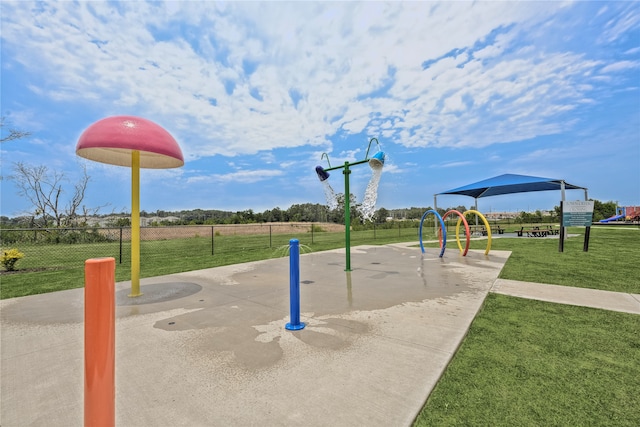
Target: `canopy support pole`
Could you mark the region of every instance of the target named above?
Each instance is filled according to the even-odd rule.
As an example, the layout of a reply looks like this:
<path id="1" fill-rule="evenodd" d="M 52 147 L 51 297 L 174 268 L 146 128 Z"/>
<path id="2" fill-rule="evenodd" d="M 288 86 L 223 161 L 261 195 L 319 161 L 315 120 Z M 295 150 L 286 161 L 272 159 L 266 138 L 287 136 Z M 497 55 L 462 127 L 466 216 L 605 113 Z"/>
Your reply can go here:
<path id="1" fill-rule="evenodd" d="M 560 244 L 560 248 L 562 248 L 561 252 L 562 252 L 564 245 L 564 241 L 566 237 L 566 228 L 564 227 L 564 223 L 562 217 L 560 222 L 561 226 L 560 234 L 559 238 L 561 242 Z M 560 183 L 561 187 L 561 215 L 563 215 L 563 205 L 565 201 L 565 181 L 561 179 Z"/>

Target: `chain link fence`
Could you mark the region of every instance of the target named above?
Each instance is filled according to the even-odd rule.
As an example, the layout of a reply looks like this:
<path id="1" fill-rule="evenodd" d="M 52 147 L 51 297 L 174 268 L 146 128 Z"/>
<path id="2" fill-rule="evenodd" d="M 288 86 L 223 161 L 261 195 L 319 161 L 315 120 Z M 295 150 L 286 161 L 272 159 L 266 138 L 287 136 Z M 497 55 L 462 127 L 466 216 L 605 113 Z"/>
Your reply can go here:
<path id="1" fill-rule="evenodd" d="M 291 238 L 299 239 L 300 245 L 312 246 L 344 242 L 344 225 L 327 223 L 270 223 L 264 224 L 175 226 L 159 227 L 140 227 L 140 256 L 142 269 L 147 264 L 160 264 L 166 259 L 180 257 L 201 257 L 230 256 L 236 253 L 254 250 L 272 249 L 276 254 L 281 248 L 285 254 Z M 101 257 L 114 257 L 117 264 L 130 263 L 131 245 L 131 227 L 112 228 L 94 228 L 0 229 L 0 249 L 4 251 L 14 247 L 26 255 L 19 263 L 18 268 L 32 271 L 52 269 L 77 268 L 82 267 L 86 259 Z M 370 225 L 364 229 L 354 228 L 351 235 L 351 245 L 383 239 L 417 239 L 417 222 Z"/>

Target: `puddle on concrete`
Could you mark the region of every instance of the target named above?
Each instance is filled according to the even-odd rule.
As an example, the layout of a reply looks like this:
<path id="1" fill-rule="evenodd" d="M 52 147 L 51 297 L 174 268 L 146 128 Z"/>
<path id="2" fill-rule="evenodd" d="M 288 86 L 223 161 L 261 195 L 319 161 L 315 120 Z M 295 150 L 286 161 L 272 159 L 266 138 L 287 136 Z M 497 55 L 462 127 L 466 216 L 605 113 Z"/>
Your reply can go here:
<path id="1" fill-rule="evenodd" d="M 140 288 L 142 295 L 134 298 L 129 297 L 130 289 L 123 289 L 116 292 L 116 306 L 130 306 L 157 303 L 171 301 L 193 295 L 201 291 L 203 287 L 194 283 L 172 282 L 167 283 L 151 284 L 144 285 Z"/>
<path id="2" fill-rule="evenodd" d="M 56 323 L 63 324 L 84 322 L 84 288 L 43 294 L 20 299 L 2 310 L 2 318 L 17 322 L 40 324 L 51 324 Z M 129 298 L 130 288 L 122 289 L 115 291 L 115 303 L 116 317 L 151 313 L 174 307 L 174 305 L 167 306 L 155 305 L 160 303 L 171 304 L 176 300 L 192 296 L 202 291 L 202 286 L 195 283 L 181 282 L 169 282 L 167 283 L 150 283 L 139 287 L 143 295 L 135 298 Z"/>
<path id="3" fill-rule="evenodd" d="M 286 334 L 290 334 L 311 348 L 341 350 L 349 348 L 356 336 L 370 333 L 367 323 L 354 322 L 347 324 L 339 317 L 355 311 L 382 310 L 399 305 L 452 297 L 463 292 L 475 292 L 476 281 L 470 271 L 480 269 L 494 269 L 496 277 L 500 268 L 487 262 L 484 256 L 477 260 L 458 257 L 447 260 L 438 257 L 436 252 L 417 257 L 415 251 L 388 247 L 374 247 L 365 249 L 361 248 L 351 256 L 352 272 L 344 272 L 344 254 L 336 253 L 308 254 L 300 258 L 300 308 L 302 313 L 312 313 L 313 319 L 323 318 L 322 327 L 310 324 L 301 331 L 291 332 L 284 328 L 289 312 L 289 260 L 285 258 L 258 265 L 254 270 L 232 274 L 230 281 L 238 284 L 231 287 L 211 283 L 204 286 L 202 293 L 207 298 L 219 299 L 222 293 L 229 301 L 157 322 L 153 327 L 169 331 L 206 330 L 208 339 L 197 346 L 203 352 L 232 352 L 237 363 L 246 368 L 265 368 L 277 364 L 283 354 L 278 339 Z M 269 325 L 273 339 L 266 340 L 255 331 Z M 274 327 L 279 318 L 282 324 Z"/>
<path id="4" fill-rule="evenodd" d="M 329 252 L 304 254 L 300 259 L 300 310 L 309 327 L 297 332 L 287 331 L 284 326 L 289 320 L 289 258 L 284 258 L 255 263 L 245 268 L 210 269 L 173 275 L 168 283 L 148 283 L 141 287 L 143 297 L 128 298 L 130 289 L 119 288 L 116 293 L 116 314 L 118 318 L 151 313 L 160 313 L 181 308 L 189 311 L 178 315 L 171 314 L 155 323 L 153 327 L 171 333 L 199 330 L 201 339 L 192 347 L 205 357 L 230 353 L 237 365 L 250 370 L 265 369 L 275 365 L 283 358 L 282 339 L 294 340 L 312 350 L 348 350 L 359 337 L 373 333 L 364 315 L 359 322 L 343 319 L 351 313 L 383 310 L 409 303 L 451 298 L 464 292 L 478 292 L 477 288 L 495 280 L 505 260 L 506 256 L 488 257 L 476 252 L 467 257 L 452 256 L 444 259 L 438 257 L 439 249 L 429 250 L 423 255 L 418 250 L 384 246 L 380 247 L 361 247 L 351 253 L 352 272 L 344 272 L 345 253 Z M 24 298 L 3 308 L 2 321 L 49 324 L 58 323 L 81 323 L 84 316 L 84 293 L 81 289 Z"/>

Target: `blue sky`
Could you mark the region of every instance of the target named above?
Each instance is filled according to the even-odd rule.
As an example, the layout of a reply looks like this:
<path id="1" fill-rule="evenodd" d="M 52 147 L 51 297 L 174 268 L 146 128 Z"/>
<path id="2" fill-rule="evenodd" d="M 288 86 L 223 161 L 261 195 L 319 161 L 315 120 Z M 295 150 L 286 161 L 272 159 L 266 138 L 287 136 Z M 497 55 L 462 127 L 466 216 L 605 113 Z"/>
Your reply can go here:
<path id="1" fill-rule="evenodd" d="M 84 204 L 89 207 L 105 206 L 100 213 L 131 211 L 130 169 L 83 160 L 74 153 L 79 135 L 96 120 L 115 115 L 135 115 L 154 121 L 175 136 L 185 156 L 185 166 L 174 169 L 141 171 L 141 208 L 147 212 L 189 209 L 251 210 L 259 211 L 301 203 L 324 203 L 324 193 L 313 169 L 326 151 L 334 165 L 363 159 L 370 139 L 375 136 L 388 157 L 379 186 L 377 206 L 389 209 L 433 205 L 433 194 L 505 173 L 550 177 L 588 188 L 590 197 L 626 205 L 640 205 L 640 2 L 25 2 L 2 1 L 1 112 L 7 125 L 33 133 L 28 139 L 2 143 L 1 215 L 17 216 L 31 209 L 9 178 L 13 162 L 42 165 L 65 174 L 70 192 L 85 163 L 91 178 Z M 557 191 L 482 198 L 478 206 L 483 212 L 549 209 L 560 203 Z M 360 202 L 372 171 L 364 165 L 352 168 L 351 191 Z M 439 206 L 472 205 L 472 198 L 441 196 Z M 342 174 L 336 170 L 330 179 L 336 192 L 344 191 Z M 582 191 L 568 191 L 568 200 L 582 199 Z"/>

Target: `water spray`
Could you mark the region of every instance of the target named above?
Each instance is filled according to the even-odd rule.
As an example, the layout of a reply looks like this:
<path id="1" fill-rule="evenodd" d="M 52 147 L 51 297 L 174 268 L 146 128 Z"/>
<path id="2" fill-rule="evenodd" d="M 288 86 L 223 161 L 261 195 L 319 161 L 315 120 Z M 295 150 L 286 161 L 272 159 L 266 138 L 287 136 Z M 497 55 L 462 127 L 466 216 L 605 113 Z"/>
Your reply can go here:
<path id="1" fill-rule="evenodd" d="M 372 176 L 366 188 L 363 202 L 359 209 L 360 212 L 364 220 L 371 221 L 375 212 L 375 207 L 377 199 L 377 191 L 385 160 L 385 155 L 381 150 L 369 160 L 369 165 L 372 170 Z"/>

